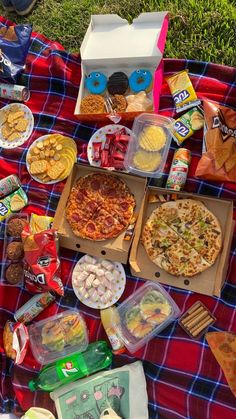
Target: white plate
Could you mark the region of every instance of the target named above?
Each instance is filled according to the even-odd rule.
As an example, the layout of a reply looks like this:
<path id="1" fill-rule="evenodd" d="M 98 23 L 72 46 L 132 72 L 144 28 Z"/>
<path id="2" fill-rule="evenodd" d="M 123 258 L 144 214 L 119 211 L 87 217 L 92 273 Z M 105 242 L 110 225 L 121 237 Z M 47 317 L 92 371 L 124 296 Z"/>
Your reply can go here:
<path id="1" fill-rule="evenodd" d="M 28 140 L 32 133 L 34 126 L 34 119 L 33 115 L 31 111 L 26 105 L 19 103 L 14 103 L 7 105 L 0 109 L 0 147 L 7 149 L 12 149 L 20 146 L 26 142 Z M 5 111 L 10 110 L 16 107 L 21 111 L 24 111 L 24 118 L 28 119 L 28 124 L 27 128 L 25 132 L 21 133 L 19 138 L 13 141 L 9 141 L 3 138 L 2 134 L 1 133 L 1 129 L 3 121 L 3 116 Z"/>
<path id="2" fill-rule="evenodd" d="M 130 135 L 132 134 L 132 131 L 128 128 L 122 125 L 111 124 L 103 127 L 96 131 L 92 136 L 89 141 L 87 148 L 87 155 L 90 165 L 97 167 L 100 167 L 100 162 L 94 162 L 93 159 L 93 148 L 92 146 L 93 142 L 102 142 L 102 149 L 103 149 L 106 139 L 106 134 L 112 134 L 116 132 L 122 130 L 120 129 L 125 128 L 127 134 Z"/>
<path id="3" fill-rule="evenodd" d="M 72 274 L 72 285 L 74 292 L 77 297 L 81 302 L 89 307 L 97 309 L 104 309 L 109 307 L 116 303 L 120 298 L 124 291 L 126 283 L 126 276 L 125 271 L 121 263 L 116 262 L 112 262 L 110 261 L 120 273 L 120 279 L 115 282 L 115 288 L 113 291 L 113 296 L 111 300 L 106 304 L 102 304 L 101 302 L 95 302 L 90 299 L 91 298 L 84 299 L 80 294 L 78 290 L 74 285 L 74 282 L 75 274 L 78 270 L 77 269 L 78 265 L 84 263 L 84 259 L 86 255 L 84 255 L 84 256 L 80 258 L 75 267 Z M 101 261 L 105 259 L 103 259 L 94 257 L 99 263 Z"/>
<path id="4" fill-rule="evenodd" d="M 30 146 L 27 153 L 26 158 L 26 166 L 28 171 L 30 175 L 34 180 L 38 182 L 46 185 L 47 184 L 54 184 L 62 181 L 66 179 L 69 175 L 68 175 L 63 178 L 46 182 L 44 182 L 38 178 L 37 177 L 36 175 L 32 175 L 30 171 L 30 167 L 28 162 L 27 160 L 28 154 L 29 154 L 31 149 L 39 142 L 47 139 L 51 134 L 49 134 L 40 137 L 33 142 Z M 69 136 L 68 138 L 70 138 Z"/>

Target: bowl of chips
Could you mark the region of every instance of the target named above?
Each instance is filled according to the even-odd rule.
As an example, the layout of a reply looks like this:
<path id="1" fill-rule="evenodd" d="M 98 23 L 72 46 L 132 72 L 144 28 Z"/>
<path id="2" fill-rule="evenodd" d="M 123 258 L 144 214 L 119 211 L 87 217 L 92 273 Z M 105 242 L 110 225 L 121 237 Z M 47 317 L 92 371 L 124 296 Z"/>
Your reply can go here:
<path id="1" fill-rule="evenodd" d="M 60 134 L 48 134 L 40 137 L 31 144 L 26 156 L 26 166 L 28 171 L 33 179 L 40 183 L 49 184 L 53 184 L 62 181 L 68 177 L 77 159 L 77 146 L 74 140 Z"/>
<path id="2" fill-rule="evenodd" d="M 14 103 L 4 106 L 0 111 L 0 147 L 7 149 L 10 149 L 18 147 L 25 143 L 28 140 L 32 133 L 34 125 L 34 119 L 33 115 L 31 111 L 27 106 L 23 104 Z"/>

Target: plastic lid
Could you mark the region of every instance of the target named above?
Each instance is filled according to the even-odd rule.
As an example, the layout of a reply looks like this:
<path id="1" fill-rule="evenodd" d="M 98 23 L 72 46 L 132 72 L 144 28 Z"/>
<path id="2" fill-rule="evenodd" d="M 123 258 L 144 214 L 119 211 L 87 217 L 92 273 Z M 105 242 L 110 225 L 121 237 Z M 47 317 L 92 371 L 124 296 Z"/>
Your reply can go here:
<path id="1" fill-rule="evenodd" d="M 28 386 L 31 392 L 32 391 L 36 391 L 37 389 L 37 385 L 35 381 L 34 380 L 30 380 L 32 381 L 29 381 Z"/>

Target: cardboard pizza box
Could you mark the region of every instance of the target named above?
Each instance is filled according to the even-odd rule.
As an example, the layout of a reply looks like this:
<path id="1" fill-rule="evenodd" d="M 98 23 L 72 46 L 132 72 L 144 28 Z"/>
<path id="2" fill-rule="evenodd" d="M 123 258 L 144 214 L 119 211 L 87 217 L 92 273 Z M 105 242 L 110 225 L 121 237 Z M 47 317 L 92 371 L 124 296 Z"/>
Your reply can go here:
<path id="1" fill-rule="evenodd" d="M 109 122 L 108 113 L 96 114 L 80 114 L 80 106 L 81 100 L 87 93 L 84 84 L 85 80 L 85 76 L 94 71 L 99 71 L 104 73 L 108 77 L 116 71 L 123 71 L 129 77 L 132 71 L 141 68 L 145 68 L 150 70 L 154 77 L 153 87 L 152 91 L 154 112 L 158 112 L 161 88 L 163 76 L 163 55 L 168 28 L 168 11 L 161 12 L 141 13 L 130 25 L 126 20 L 115 14 L 99 15 L 92 15 L 91 20 L 80 49 L 81 59 L 81 81 L 75 111 L 75 115 L 82 121 L 96 122 L 101 121 Z M 119 114 L 123 121 L 132 121 L 140 112 L 127 112 Z"/>
<path id="2" fill-rule="evenodd" d="M 220 297 L 222 288 L 227 272 L 231 244 L 234 226 L 233 215 L 233 202 L 229 200 L 225 200 L 202 195 L 184 192 L 175 192 L 178 198 L 189 198 L 199 200 L 204 203 L 207 208 L 217 217 L 220 223 L 223 235 L 223 244 L 222 249 L 213 266 L 201 273 L 190 278 L 182 277 L 176 277 L 167 273 L 152 262 L 149 258 L 143 246 L 140 241 L 142 230 L 145 223 L 153 211 L 161 202 L 150 203 L 149 198 L 151 194 L 163 195 L 164 198 L 171 196 L 171 192 L 165 189 L 156 187 L 148 187 L 145 196 L 139 216 L 137 221 L 129 260 L 132 274 L 143 279 L 150 280 L 207 295 L 214 295 Z"/>
<path id="3" fill-rule="evenodd" d="M 65 208 L 72 188 L 79 177 L 95 173 L 109 173 L 106 169 L 102 169 L 90 166 L 89 165 L 75 164 L 73 169 L 67 181 L 58 204 L 54 220 L 53 227 L 58 230 L 60 246 L 73 250 L 82 252 L 94 256 L 100 257 L 125 264 L 128 262 L 128 256 L 131 245 L 132 239 L 124 241 L 125 231 L 115 238 L 101 241 L 94 241 L 77 237 L 73 232 L 65 217 Z M 116 175 L 126 183 L 130 190 L 134 195 L 136 202 L 135 214 L 138 214 L 140 210 L 145 192 L 146 184 L 146 179 L 124 173 L 113 171 L 112 174 Z"/>

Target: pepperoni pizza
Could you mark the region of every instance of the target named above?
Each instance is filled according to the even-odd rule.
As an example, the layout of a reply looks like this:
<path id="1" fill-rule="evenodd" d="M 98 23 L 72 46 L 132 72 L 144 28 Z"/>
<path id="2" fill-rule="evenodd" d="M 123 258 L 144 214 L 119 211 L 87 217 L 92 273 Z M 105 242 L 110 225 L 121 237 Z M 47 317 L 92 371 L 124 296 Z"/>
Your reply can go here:
<path id="1" fill-rule="evenodd" d="M 66 207 L 66 218 L 70 225 L 75 235 L 84 238 L 92 240 L 103 240 L 113 238 L 119 235 L 122 231 L 128 227 L 133 216 L 135 205 L 135 199 L 128 187 L 121 179 L 114 175 L 108 174 L 96 173 L 79 178 L 76 184 L 72 189 Z"/>

